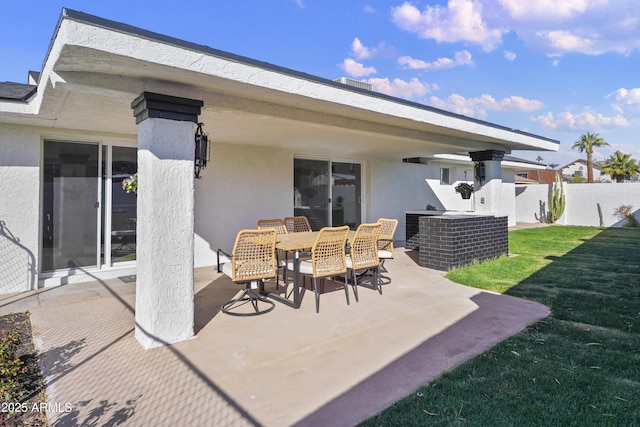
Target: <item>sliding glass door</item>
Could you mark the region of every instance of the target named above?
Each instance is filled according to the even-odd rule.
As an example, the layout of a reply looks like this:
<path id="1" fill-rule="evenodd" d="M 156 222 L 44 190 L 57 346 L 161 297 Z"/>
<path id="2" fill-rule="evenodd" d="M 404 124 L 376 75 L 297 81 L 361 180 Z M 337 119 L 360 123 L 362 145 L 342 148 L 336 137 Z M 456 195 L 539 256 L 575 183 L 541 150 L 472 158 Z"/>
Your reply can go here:
<path id="1" fill-rule="evenodd" d="M 326 226 L 348 225 L 354 229 L 361 223 L 361 164 L 309 159 L 294 159 L 294 214 L 308 217 L 312 230 L 317 230 Z"/>
<path id="2" fill-rule="evenodd" d="M 98 246 L 99 191 L 100 187 L 99 170 L 99 144 L 72 143 L 52 141 L 45 141 L 44 146 L 43 179 L 43 196 L 42 267 L 42 271 L 80 267 L 96 266 L 98 262 Z"/>
<path id="3" fill-rule="evenodd" d="M 43 153 L 42 253 L 41 272 L 63 270 L 81 267 L 95 268 L 136 259 L 136 223 L 137 211 L 136 194 L 123 191 L 122 181 L 137 172 L 137 148 L 122 147 L 85 143 L 53 141 L 45 141 Z"/>

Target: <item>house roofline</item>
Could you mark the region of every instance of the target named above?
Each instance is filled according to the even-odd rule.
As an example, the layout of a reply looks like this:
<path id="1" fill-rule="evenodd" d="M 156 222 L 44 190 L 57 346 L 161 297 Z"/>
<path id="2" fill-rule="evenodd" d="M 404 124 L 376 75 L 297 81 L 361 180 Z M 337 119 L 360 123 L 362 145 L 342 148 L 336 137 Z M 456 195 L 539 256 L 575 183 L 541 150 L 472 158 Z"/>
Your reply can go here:
<path id="1" fill-rule="evenodd" d="M 559 145 L 558 140 L 462 115 L 400 98 L 351 86 L 328 79 L 239 55 L 165 35 L 137 27 L 66 8 L 63 8 L 44 60 L 42 70 L 45 67 L 63 21 L 68 19 L 122 33 L 144 38 L 169 45 L 202 53 L 230 61 L 261 68 L 265 70 L 301 79 L 370 97 L 391 102 L 420 110 L 503 131 Z"/>

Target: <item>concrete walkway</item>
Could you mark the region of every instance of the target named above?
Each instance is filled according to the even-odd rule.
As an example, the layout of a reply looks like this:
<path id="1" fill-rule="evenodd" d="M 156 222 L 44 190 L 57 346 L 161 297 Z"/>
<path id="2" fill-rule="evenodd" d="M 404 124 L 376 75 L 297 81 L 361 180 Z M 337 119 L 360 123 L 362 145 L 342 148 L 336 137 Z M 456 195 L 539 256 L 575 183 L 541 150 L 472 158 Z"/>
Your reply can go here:
<path id="1" fill-rule="evenodd" d="M 240 289 L 210 268 L 196 269 L 196 338 L 175 345 L 144 351 L 134 338 L 135 284 L 116 279 L 64 286 L 0 297 L 0 313 L 29 309 L 47 386 L 50 422 L 54 426 L 93 425 L 162 426 L 224 426 L 247 425 L 279 426 L 350 426 L 371 417 L 424 384 L 549 314 L 548 308 L 539 304 L 458 285 L 446 280 L 442 272 L 421 268 L 402 250 L 397 250 L 396 259 L 386 263 L 393 282 L 385 286 L 383 295 L 365 288 L 359 288 L 360 301 L 347 306 L 343 289 L 321 294 L 319 315 L 315 311 L 313 291 L 304 292 L 302 307 L 296 310 L 278 303 L 272 313 L 245 319 L 219 313 L 219 307 Z"/>

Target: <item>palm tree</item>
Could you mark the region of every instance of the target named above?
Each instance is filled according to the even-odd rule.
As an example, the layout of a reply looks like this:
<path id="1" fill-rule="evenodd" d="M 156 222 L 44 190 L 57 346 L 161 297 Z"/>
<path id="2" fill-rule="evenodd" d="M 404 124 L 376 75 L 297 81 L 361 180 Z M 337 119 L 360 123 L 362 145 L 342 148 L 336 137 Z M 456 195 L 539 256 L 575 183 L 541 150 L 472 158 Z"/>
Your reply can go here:
<path id="1" fill-rule="evenodd" d="M 572 146 L 572 149 L 577 148 L 581 153 L 586 151 L 587 155 L 587 173 L 588 171 L 587 180 L 588 183 L 593 183 L 593 162 L 592 158 L 593 148 L 602 146 L 606 145 L 610 145 L 602 139 L 597 133 L 592 134 L 587 131 L 586 135 L 582 135 L 580 140 L 575 142 Z"/>
<path id="2" fill-rule="evenodd" d="M 558 163 L 549 163 L 549 165 L 548 165 L 551 169 L 555 170 L 559 165 Z"/>
<path id="3" fill-rule="evenodd" d="M 631 159 L 631 155 L 621 153 L 620 151 L 617 151 L 606 160 L 601 170 L 602 172 L 612 176 L 617 182 L 623 182 L 625 178 L 630 178 L 636 176 L 640 171 L 640 165 L 637 164 L 635 159 Z"/>

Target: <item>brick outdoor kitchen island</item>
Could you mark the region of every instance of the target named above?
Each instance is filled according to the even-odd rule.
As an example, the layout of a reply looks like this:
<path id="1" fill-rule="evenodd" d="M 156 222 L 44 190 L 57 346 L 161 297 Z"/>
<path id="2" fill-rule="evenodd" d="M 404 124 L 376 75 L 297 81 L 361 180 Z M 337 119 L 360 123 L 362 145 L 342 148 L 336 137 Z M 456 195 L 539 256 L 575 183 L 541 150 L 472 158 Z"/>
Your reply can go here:
<path id="1" fill-rule="evenodd" d="M 425 211 L 406 211 L 406 249 L 411 250 L 419 249 L 419 266 L 446 271 L 452 268 L 467 265 L 474 262 L 497 258 L 502 255 L 508 255 L 508 216 L 476 215 L 450 212 L 445 214 Z"/>

